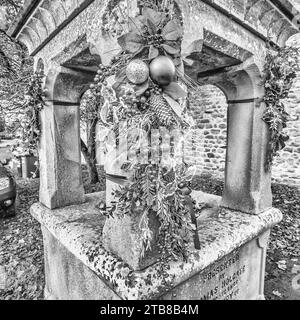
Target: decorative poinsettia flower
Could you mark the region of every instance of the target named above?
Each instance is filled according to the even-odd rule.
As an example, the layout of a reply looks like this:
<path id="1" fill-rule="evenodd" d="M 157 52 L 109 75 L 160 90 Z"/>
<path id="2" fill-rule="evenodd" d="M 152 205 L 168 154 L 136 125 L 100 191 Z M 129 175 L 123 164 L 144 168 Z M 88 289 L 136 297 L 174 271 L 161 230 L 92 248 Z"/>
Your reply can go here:
<path id="1" fill-rule="evenodd" d="M 172 57 L 180 54 L 181 46 L 181 41 L 183 34 L 183 29 L 179 20 L 175 18 L 171 20 L 167 14 L 153 10 L 149 8 L 145 8 L 142 14 L 131 21 L 130 28 L 130 32 L 118 38 L 118 42 L 123 51 L 131 53 L 134 57 L 142 53 L 146 55 L 149 61 L 155 58 L 160 54 L 164 54 Z"/>

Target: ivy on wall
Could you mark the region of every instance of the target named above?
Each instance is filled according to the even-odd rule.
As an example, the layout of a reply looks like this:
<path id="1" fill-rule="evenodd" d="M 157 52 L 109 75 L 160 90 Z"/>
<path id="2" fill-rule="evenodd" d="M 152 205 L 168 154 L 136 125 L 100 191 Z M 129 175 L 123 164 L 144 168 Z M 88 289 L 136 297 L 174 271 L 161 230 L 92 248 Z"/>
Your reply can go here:
<path id="1" fill-rule="evenodd" d="M 283 47 L 277 52 L 270 51 L 267 53 L 265 69 L 265 96 L 264 100 L 267 108 L 264 114 L 263 119 L 268 125 L 270 133 L 270 141 L 267 153 L 267 157 L 265 165 L 265 170 L 270 171 L 274 159 L 282 149 L 286 146 L 286 142 L 290 139 L 285 130 L 290 115 L 286 111 L 284 102 L 288 96 L 293 84 L 293 82 L 296 77 L 297 73 L 300 69 L 299 62 L 299 56 L 300 52 L 298 48 L 288 47 Z"/>
<path id="2" fill-rule="evenodd" d="M 36 155 L 38 148 L 41 133 L 40 112 L 43 108 L 44 104 L 44 92 L 42 86 L 44 75 L 42 72 L 36 72 L 31 78 L 28 84 L 25 96 L 24 97 L 24 109 L 25 111 L 20 120 L 20 125 L 17 131 L 16 136 L 19 140 L 13 151 L 17 156 L 22 155 Z"/>

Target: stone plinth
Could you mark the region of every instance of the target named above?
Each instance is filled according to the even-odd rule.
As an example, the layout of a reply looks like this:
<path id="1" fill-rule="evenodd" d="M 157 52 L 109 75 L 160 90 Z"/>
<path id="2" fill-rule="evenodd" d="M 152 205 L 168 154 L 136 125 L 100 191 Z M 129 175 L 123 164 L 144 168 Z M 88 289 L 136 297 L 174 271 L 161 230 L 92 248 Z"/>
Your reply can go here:
<path id="1" fill-rule="evenodd" d="M 171 262 L 169 268 L 163 278 L 157 262 L 141 271 L 136 271 L 116 255 L 104 249 L 103 245 L 102 232 L 106 218 L 100 214 L 96 207 L 97 202 L 105 199 L 105 193 L 88 195 L 86 203 L 63 208 L 51 210 L 39 203 L 33 205 L 30 212 L 41 223 L 44 235 L 46 283 L 46 299 L 113 299 L 134 300 L 157 299 L 197 299 L 249 299 L 254 300 L 263 298 L 265 257 L 268 237 L 270 228 L 280 221 L 282 216 L 279 210 L 275 209 L 268 210 L 258 215 L 251 215 L 224 209 L 220 211 L 215 209 L 221 199 L 211 199 L 211 214 L 201 215 L 198 219 L 198 230 L 201 249 L 192 251 L 187 262 Z M 194 192 L 195 199 L 200 201 L 203 195 Z"/>
<path id="2" fill-rule="evenodd" d="M 107 219 L 103 229 L 103 245 L 106 249 L 119 256 L 135 270 L 140 270 L 154 263 L 158 258 L 157 238 L 159 229 L 159 222 L 156 214 L 151 215 L 149 221 L 149 226 L 153 234 L 151 244 L 152 252 L 146 251 L 143 255 L 143 248 L 144 244 L 141 240 L 142 236 L 142 232 L 139 228 L 141 221 L 142 213 L 129 216 L 125 214 L 122 218 L 112 217 Z"/>

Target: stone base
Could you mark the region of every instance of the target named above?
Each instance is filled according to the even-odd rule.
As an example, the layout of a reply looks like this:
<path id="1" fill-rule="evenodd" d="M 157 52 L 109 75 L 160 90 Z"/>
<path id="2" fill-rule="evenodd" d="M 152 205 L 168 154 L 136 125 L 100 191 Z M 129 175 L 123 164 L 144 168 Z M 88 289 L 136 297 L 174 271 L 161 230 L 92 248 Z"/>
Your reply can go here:
<path id="1" fill-rule="evenodd" d="M 54 210 L 50 210 L 38 203 L 32 206 L 31 211 L 41 224 L 44 236 L 46 284 L 45 293 L 45 298 L 52 299 L 143 300 L 147 299 L 196 300 L 214 299 L 251 300 L 263 299 L 265 257 L 269 233 L 272 226 L 280 221 L 282 216 L 279 210 L 271 209 L 257 216 L 248 215 L 223 209 L 221 213 L 212 208 L 211 215 L 206 213 L 198 219 L 198 228 L 201 249 L 191 252 L 188 262 L 170 262 L 170 268 L 163 279 L 156 263 L 138 272 L 117 256 L 102 247 L 102 230 L 106 219 L 97 210 L 95 206 L 101 199 L 105 199 L 105 193 L 89 195 L 85 204 Z M 215 204 L 219 203 L 217 198 Z"/>
<path id="2" fill-rule="evenodd" d="M 45 250 L 44 261 L 45 259 L 45 273 L 46 279 L 45 298 L 49 300 L 57 300 L 61 299 L 68 300 L 121 300 L 105 283 L 105 282 L 94 273 L 78 259 L 55 238 L 46 228 L 42 227 Z"/>
<path id="3" fill-rule="evenodd" d="M 153 237 L 151 243 L 151 251 L 147 251 L 142 254 L 144 245 L 141 240 L 142 234 L 139 228 L 141 221 L 141 215 L 137 216 L 130 216 L 126 215 L 122 218 L 114 217 L 107 218 L 103 230 L 103 245 L 105 249 L 117 255 L 135 270 L 141 270 L 155 263 L 159 256 L 158 249 L 156 244 L 159 230 L 159 222 L 156 215 L 151 215 L 149 221 L 149 226 L 153 233 Z"/>

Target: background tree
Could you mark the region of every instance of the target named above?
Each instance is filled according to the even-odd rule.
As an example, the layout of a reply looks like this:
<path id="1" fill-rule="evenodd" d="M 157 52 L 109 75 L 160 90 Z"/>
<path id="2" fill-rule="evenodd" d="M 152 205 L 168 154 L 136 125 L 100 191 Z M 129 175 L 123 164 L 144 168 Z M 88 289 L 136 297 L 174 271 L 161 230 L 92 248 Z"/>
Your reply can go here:
<path id="1" fill-rule="evenodd" d="M 1 112 L 6 121 L 6 129 L 7 133 L 15 134 L 25 113 L 24 97 L 27 90 L 27 86 L 33 74 L 33 62 L 31 57 L 29 57 L 26 47 L 21 43 L 9 36 L 7 32 L 9 27 L 13 21 L 24 2 L 24 0 L 0 0 L 0 100 Z"/>
<path id="2" fill-rule="evenodd" d="M 84 157 L 89 173 L 90 179 L 90 183 L 93 184 L 100 182 L 97 168 L 96 153 L 96 140 L 97 126 L 99 122 L 99 107 L 100 105 L 98 99 L 94 97 L 88 89 L 82 97 L 80 107 L 81 130 L 86 134 L 86 143 L 81 136 L 81 151 Z"/>
<path id="3" fill-rule="evenodd" d="M 36 113 L 41 107 L 39 99 L 34 96 L 30 101 L 27 93 L 40 91 L 38 87 L 32 88 L 33 84 L 38 82 L 33 72 L 33 60 L 28 54 L 26 47 L 15 39 L 11 38 L 7 32 L 9 27 L 24 4 L 24 0 L 0 0 L 0 111 L 5 119 L 6 132 L 16 138 L 20 141 L 16 150 L 20 150 L 22 144 L 26 150 L 32 150 L 37 140 L 36 132 L 38 127 Z M 88 91 L 83 96 L 81 106 L 81 123 L 87 133 L 87 139 L 81 139 L 81 150 L 85 160 L 89 173 L 90 183 L 95 184 L 99 182 L 99 178 L 96 163 L 96 129 L 98 121 L 98 105 Z M 33 144 L 27 133 L 34 135 Z M 35 123 L 29 131 L 28 125 Z M 34 109 L 31 105 L 35 105 Z"/>

